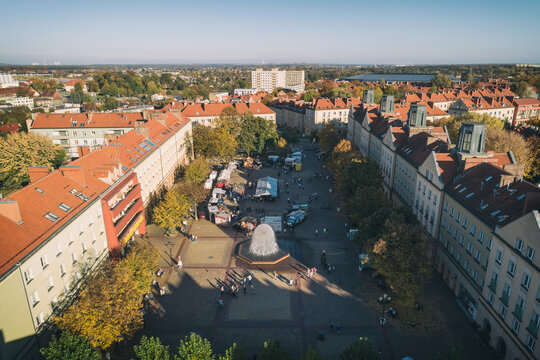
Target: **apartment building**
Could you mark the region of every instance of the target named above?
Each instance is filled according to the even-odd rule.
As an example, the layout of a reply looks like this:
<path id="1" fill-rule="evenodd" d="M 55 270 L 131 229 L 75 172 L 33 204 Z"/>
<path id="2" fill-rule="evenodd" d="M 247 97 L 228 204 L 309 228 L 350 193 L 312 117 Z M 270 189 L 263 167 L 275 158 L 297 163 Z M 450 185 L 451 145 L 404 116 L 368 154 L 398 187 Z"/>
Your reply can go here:
<path id="1" fill-rule="evenodd" d="M 299 92 L 303 92 L 305 88 L 304 81 L 304 71 L 291 71 L 279 70 L 277 67 L 270 70 L 264 70 L 260 68 L 252 72 L 252 88 L 259 91 L 262 90 L 270 93 L 277 88 L 283 88 Z"/>
<path id="2" fill-rule="evenodd" d="M 485 151 L 485 124 L 463 122 L 456 146 L 450 145 L 443 129 L 427 127 L 423 108 L 421 104 L 409 112 L 407 123 L 399 131 L 400 123 L 386 103 L 379 107 L 367 103 L 351 109 L 348 127 L 348 139 L 357 145 L 361 153 L 380 165 L 383 176 L 383 189 L 397 206 L 406 205 L 410 207 L 427 233 L 439 241 L 434 251 L 437 270 L 454 293 L 467 316 L 489 334 L 489 340 L 501 359 L 529 359 L 538 358 L 536 343 L 540 319 L 540 288 L 540 278 L 534 256 L 540 237 L 540 188 L 521 180 L 524 169 L 523 165 L 517 164 L 512 153 L 500 154 Z M 384 113 L 379 110 L 386 106 Z"/>
<path id="3" fill-rule="evenodd" d="M 102 209 L 99 196 L 109 185 L 92 175 L 88 170 L 77 166 L 67 166 L 49 174 L 47 169 L 30 169 L 31 183 L 24 188 L 11 194 L 8 199 L 0 201 L 0 248 L 0 328 L 3 338 L 0 348 L 0 354 L 7 359 L 38 358 L 37 353 L 43 328 L 54 310 L 63 300 L 70 297 L 79 280 L 109 255 Z"/>
<path id="4" fill-rule="evenodd" d="M 514 99 L 513 103 L 515 107 L 514 116 L 512 122 L 512 126 L 518 126 L 522 125 L 528 121 L 532 118 L 540 118 L 540 100 L 533 98 L 521 98 L 519 99 Z"/>
<path id="5" fill-rule="evenodd" d="M 94 150 L 103 145 L 106 145 L 110 140 L 126 133 L 140 125 L 146 121 L 145 117 L 143 113 L 92 113 L 70 114 L 53 114 L 39 113 L 34 115 L 27 123 L 30 132 L 46 136 L 52 139 L 53 143 L 61 146 L 65 149 L 68 156 L 72 158 L 79 158 L 79 146 L 88 146 L 90 150 Z"/>
<path id="6" fill-rule="evenodd" d="M 448 113 L 451 115 L 456 115 L 458 116 L 464 113 L 469 112 L 480 114 L 487 114 L 505 121 L 511 124 L 514 117 L 515 107 L 506 97 L 486 97 L 474 96 L 476 97 L 459 99 L 449 107 Z"/>
<path id="7" fill-rule="evenodd" d="M 259 102 L 252 103 L 246 102 L 248 103 L 237 102 L 239 103 L 214 103 L 210 104 L 200 103 L 194 103 L 186 106 L 182 111 L 182 115 L 190 119 L 194 124 L 207 125 L 215 125 L 215 119 L 216 121 L 224 110 L 230 108 L 235 111 L 241 116 L 249 112 L 255 116 L 264 118 L 266 120 L 276 122 L 276 113 L 265 105 Z"/>
<path id="8" fill-rule="evenodd" d="M 22 106 L 27 107 L 32 110 L 34 106 L 34 101 L 32 98 L 26 97 L 13 97 L 8 99 L 5 101 L 13 106 L 18 107 Z"/>
<path id="9" fill-rule="evenodd" d="M 302 100 L 277 100 L 271 103 L 267 106 L 276 113 L 276 123 L 280 126 L 284 126 L 301 131 L 303 133 L 305 133 L 305 115 L 306 111 L 305 106 L 305 102 Z"/>

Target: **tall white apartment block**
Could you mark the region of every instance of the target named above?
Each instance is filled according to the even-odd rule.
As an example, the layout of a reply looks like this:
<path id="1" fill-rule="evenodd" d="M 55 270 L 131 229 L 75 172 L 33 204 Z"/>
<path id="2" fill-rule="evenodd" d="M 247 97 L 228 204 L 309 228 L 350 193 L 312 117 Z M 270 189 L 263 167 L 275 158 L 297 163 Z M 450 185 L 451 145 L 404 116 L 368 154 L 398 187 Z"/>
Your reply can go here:
<path id="1" fill-rule="evenodd" d="M 300 92 L 304 90 L 304 71 L 292 71 L 278 70 L 278 68 L 274 68 L 270 70 L 257 69 L 252 72 L 252 88 L 256 90 L 261 90 L 271 92 L 277 88 L 284 88 Z"/>

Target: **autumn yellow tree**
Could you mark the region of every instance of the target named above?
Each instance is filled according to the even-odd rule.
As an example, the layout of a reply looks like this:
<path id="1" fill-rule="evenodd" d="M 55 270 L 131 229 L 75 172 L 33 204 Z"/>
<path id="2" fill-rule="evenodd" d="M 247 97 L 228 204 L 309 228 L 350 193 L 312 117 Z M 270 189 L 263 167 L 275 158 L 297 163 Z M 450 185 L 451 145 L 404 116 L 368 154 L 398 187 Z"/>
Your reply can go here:
<path id="1" fill-rule="evenodd" d="M 31 133 L 17 133 L 8 135 L 6 138 L 0 138 L 0 184 L 4 192 L 13 191 L 25 185 L 29 180 L 28 167 L 38 166 L 57 167 L 66 163 L 66 153 L 60 146 L 54 145 L 50 139 L 44 136 Z"/>
<path id="2" fill-rule="evenodd" d="M 60 316 L 54 319 L 60 329 L 82 336 L 87 339 L 94 348 L 108 349 L 114 344 L 130 338 L 142 327 L 143 317 L 140 310 L 141 304 L 141 296 L 138 284 L 130 274 L 115 270 L 114 266 L 108 265 L 99 274 L 92 276 L 88 279 L 79 295 L 79 299 Z"/>
<path id="3" fill-rule="evenodd" d="M 115 270 L 129 276 L 134 282 L 133 284 L 141 296 L 148 292 L 149 285 L 153 278 L 156 270 L 159 257 L 159 253 L 150 243 L 143 239 L 137 240 L 139 241 L 132 242 L 126 256 L 118 264 Z"/>
<path id="4" fill-rule="evenodd" d="M 196 210 L 198 203 L 199 203 L 206 199 L 209 193 L 209 190 L 205 189 L 203 184 L 199 183 L 192 183 L 182 182 L 177 185 L 175 189 L 180 193 L 186 195 L 192 204 L 192 208 Z M 198 219 L 197 211 L 195 211 L 195 219 Z"/>
<path id="5" fill-rule="evenodd" d="M 532 161 L 532 150 L 527 142 L 520 134 L 495 127 L 486 127 L 486 136 L 485 151 L 493 151 L 496 153 L 505 153 L 509 151 L 512 151 L 518 163 L 522 164 L 528 167 Z"/>
<path id="6" fill-rule="evenodd" d="M 190 202 L 188 198 L 185 194 L 181 194 L 175 191 L 169 191 L 162 202 L 154 209 L 153 216 L 154 222 L 159 226 L 164 227 L 169 235 L 175 227 L 181 226 L 182 219 L 189 214 Z"/>

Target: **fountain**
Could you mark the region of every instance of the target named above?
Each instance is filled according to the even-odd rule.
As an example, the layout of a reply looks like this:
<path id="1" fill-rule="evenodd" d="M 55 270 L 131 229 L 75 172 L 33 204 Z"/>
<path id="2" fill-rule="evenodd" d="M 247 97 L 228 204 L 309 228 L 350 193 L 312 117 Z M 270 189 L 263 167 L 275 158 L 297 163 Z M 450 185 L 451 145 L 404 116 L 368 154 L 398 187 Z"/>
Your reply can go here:
<path id="1" fill-rule="evenodd" d="M 290 256 L 289 253 L 280 248 L 276 239 L 273 228 L 267 224 L 261 224 L 255 228 L 250 240 L 240 244 L 238 249 L 237 256 L 244 261 L 245 261 L 252 265 L 274 265 L 284 260 Z"/>
<path id="2" fill-rule="evenodd" d="M 266 224 L 262 224 L 256 227 L 252 235 L 249 248 L 249 252 L 257 256 L 268 256 L 273 255 L 279 251 L 279 247 L 277 243 L 273 229 L 270 225 Z"/>

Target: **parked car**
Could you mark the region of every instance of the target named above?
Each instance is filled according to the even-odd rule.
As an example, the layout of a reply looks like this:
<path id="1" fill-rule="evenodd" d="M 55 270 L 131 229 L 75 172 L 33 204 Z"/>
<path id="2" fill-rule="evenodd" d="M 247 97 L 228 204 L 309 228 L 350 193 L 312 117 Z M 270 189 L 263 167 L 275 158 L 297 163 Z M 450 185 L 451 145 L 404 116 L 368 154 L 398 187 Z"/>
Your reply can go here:
<path id="1" fill-rule="evenodd" d="M 299 224 L 306 219 L 307 215 L 307 212 L 303 210 L 297 210 L 290 213 L 287 217 L 286 224 L 290 227 L 292 227 Z"/>

